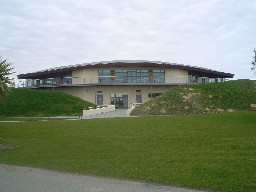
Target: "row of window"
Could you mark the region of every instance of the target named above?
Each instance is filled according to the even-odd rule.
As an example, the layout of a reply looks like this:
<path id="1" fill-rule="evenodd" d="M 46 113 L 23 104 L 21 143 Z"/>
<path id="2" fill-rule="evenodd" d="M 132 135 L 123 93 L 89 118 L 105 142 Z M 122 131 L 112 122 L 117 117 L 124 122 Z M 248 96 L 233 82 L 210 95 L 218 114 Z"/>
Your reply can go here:
<path id="1" fill-rule="evenodd" d="M 165 77 L 165 70 L 98 70 L 98 82 L 103 84 L 114 83 L 165 83 L 165 81 L 168 81 L 168 77 Z M 73 84 L 71 83 L 77 84 L 82 82 L 78 82 L 75 78 L 75 81 L 71 76 L 61 77 L 42 79 L 30 79 L 26 80 L 26 85 L 27 87 L 44 85 L 49 86 L 59 85 L 64 84 Z M 215 78 L 201 77 L 197 77 L 193 75 L 188 75 L 188 78 L 187 83 L 201 83 L 218 82 L 222 82 L 225 80 L 222 78 Z"/>
<path id="2" fill-rule="evenodd" d="M 98 70 L 99 82 L 102 83 L 108 83 L 112 82 L 121 83 L 146 83 L 151 82 L 164 83 L 165 81 L 165 70 L 151 70 L 153 71 L 147 70 L 143 70 L 139 69 L 137 70 L 112 70 L 114 71 L 108 70 Z"/>
<path id="3" fill-rule="evenodd" d="M 40 79 L 30 79 L 26 80 L 26 85 L 27 87 L 36 86 L 44 85 L 48 86 L 52 86 L 62 84 L 72 84 L 72 77 L 68 76 L 66 77 L 61 78 L 59 77 L 54 78 Z"/>
<path id="4" fill-rule="evenodd" d="M 205 84 L 203 83 L 216 82 L 224 82 L 225 79 L 223 78 L 214 78 L 202 77 L 198 77 L 191 75 L 189 75 L 188 78 L 188 83 L 201 83 Z"/>

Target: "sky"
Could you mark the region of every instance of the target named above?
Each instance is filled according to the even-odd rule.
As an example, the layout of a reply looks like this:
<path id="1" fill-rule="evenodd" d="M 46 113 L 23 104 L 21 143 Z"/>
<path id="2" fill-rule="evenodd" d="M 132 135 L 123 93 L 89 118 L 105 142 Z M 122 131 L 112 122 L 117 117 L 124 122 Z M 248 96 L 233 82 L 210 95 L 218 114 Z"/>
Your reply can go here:
<path id="1" fill-rule="evenodd" d="M 16 75 L 55 67 L 102 61 L 123 60 L 144 60 L 168 62 L 202 67 L 235 74 L 234 79 L 256 79 L 256 75 L 251 71 L 251 64 L 254 55 L 253 50 L 256 46 L 256 0 L 250 0 L 120 0 L 0 0 L 0 56 L 12 63 Z"/>

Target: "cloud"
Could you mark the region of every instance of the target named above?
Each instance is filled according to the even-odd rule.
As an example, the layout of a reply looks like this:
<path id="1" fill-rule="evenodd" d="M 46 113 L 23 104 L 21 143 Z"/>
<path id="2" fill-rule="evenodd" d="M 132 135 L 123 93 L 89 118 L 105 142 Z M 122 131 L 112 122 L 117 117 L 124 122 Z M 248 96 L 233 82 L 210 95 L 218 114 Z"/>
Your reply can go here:
<path id="1" fill-rule="evenodd" d="M 128 1 L 106 0 L 85 1 L 81 0 L 52 0 L 40 1 L 24 0 L 22 1 L 2 1 L 0 9 L 0 55 L 13 62 L 17 73 L 25 73 L 63 65 L 104 60 L 127 59 L 143 59 L 167 61 L 212 68 L 217 70 L 235 73 L 238 78 L 254 77 L 250 71 L 250 66 L 253 48 L 256 47 L 256 40 L 255 36 L 256 4 L 255 0 L 241 1 L 229 0 L 225 1 L 215 0 L 204 1 L 192 0 L 165 0 L 161 1 L 149 0 L 132 0 Z"/>

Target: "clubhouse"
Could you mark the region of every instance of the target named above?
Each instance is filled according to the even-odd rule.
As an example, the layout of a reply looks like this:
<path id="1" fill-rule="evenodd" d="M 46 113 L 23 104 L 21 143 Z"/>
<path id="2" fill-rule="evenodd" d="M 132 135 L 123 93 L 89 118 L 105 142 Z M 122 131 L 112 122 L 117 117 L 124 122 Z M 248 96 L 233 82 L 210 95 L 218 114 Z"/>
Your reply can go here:
<path id="1" fill-rule="evenodd" d="M 80 64 L 54 68 L 44 70 L 31 73 L 22 74 L 18 75 L 18 79 L 25 79 L 25 87 L 39 89 L 63 91 L 98 105 L 107 105 L 112 104 L 116 106 L 116 108 L 128 108 L 135 103 L 143 103 L 161 94 L 175 86 L 183 84 L 194 84 L 201 83 L 222 82 L 226 80 L 226 78 L 233 78 L 234 74 L 222 72 L 204 68 L 180 64 L 158 61 L 136 60 L 119 60 L 115 61 L 106 61 Z"/>

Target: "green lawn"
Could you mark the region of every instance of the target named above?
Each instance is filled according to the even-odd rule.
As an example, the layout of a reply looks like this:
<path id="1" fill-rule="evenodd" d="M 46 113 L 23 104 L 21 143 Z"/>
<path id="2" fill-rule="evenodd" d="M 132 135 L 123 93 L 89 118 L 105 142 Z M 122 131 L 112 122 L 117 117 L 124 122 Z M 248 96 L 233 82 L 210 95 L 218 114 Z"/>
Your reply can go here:
<path id="1" fill-rule="evenodd" d="M 181 186 L 192 188 L 217 190 L 222 191 L 256 191 L 256 112 L 236 112 L 232 113 L 170 116 L 164 116 L 104 119 L 80 120 L 73 121 L 69 120 L 58 120 L 40 121 L 36 119 L 15 123 L 0 123 L 0 136 L 2 144 L 7 144 L 17 147 L 13 150 L 0 150 L 0 163 L 26 165 L 74 172 L 117 177 Z"/>

